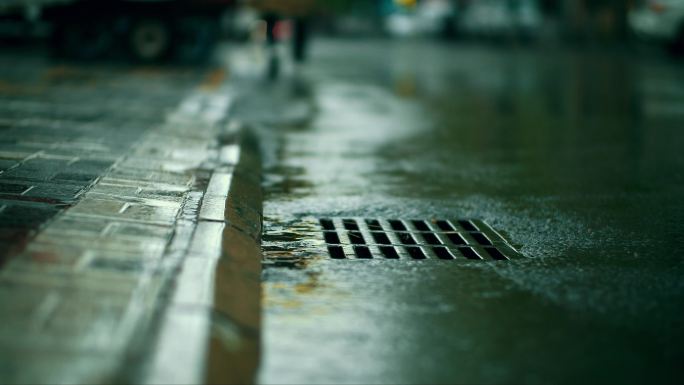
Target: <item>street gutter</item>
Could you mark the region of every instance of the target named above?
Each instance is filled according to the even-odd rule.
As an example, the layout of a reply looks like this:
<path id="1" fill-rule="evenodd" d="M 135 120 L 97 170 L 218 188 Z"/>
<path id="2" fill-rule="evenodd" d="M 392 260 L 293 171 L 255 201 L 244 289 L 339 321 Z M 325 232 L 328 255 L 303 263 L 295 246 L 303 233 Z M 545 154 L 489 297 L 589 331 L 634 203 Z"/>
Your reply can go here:
<path id="1" fill-rule="evenodd" d="M 154 357 L 143 382 L 152 384 L 173 383 L 206 383 L 241 384 L 254 383 L 260 352 L 261 294 L 261 239 L 262 217 L 261 160 L 256 139 L 244 129 L 232 133 L 235 142 L 223 143 L 219 153 L 220 162 L 227 168 L 213 174 L 201 203 L 198 222 L 173 287 L 169 304 L 162 316 L 157 342 L 153 352 Z"/>

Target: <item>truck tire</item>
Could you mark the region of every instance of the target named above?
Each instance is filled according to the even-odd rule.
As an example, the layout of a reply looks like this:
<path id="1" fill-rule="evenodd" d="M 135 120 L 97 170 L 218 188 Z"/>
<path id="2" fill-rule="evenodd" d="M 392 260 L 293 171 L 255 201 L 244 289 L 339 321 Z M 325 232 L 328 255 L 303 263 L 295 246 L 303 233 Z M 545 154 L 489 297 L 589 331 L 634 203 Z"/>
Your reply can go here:
<path id="1" fill-rule="evenodd" d="M 172 41 L 171 30 L 168 24 L 164 20 L 153 18 L 147 18 L 134 21 L 128 33 L 128 40 L 130 52 L 135 59 L 144 62 L 152 62 L 161 60 L 168 54 Z"/>

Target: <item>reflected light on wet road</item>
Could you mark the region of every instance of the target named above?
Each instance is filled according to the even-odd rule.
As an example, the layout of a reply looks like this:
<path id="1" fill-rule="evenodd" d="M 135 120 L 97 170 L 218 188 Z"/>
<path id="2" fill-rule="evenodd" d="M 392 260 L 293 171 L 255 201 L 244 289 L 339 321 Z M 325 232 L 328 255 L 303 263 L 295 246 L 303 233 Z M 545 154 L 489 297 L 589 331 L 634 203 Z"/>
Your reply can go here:
<path id="1" fill-rule="evenodd" d="M 684 337 L 674 321 L 682 316 L 684 266 L 674 250 L 682 244 L 683 136 L 681 131 L 684 73 L 664 58 L 592 50 L 575 52 L 451 45 L 422 42 L 356 42 L 324 41 L 317 44 L 308 73 L 319 115 L 307 126 L 276 129 L 269 145 L 273 167 L 267 169 L 266 229 L 285 231 L 307 217 L 452 218 L 481 217 L 506 234 L 530 259 L 500 263 L 449 264 L 443 261 L 330 261 L 322 256 L 309 260 L 302 269 L 267 268 L 264 275 L 265 305 L 265 353 L 260 380 L 266 383 L 375 382 L 453 382 L 640 381 L 673 379 L 682 350 L 670 342 Z M 314 274 L 317 285 L 306 285 Z M 301 254 L 310 253 L 303 241 Z"/>

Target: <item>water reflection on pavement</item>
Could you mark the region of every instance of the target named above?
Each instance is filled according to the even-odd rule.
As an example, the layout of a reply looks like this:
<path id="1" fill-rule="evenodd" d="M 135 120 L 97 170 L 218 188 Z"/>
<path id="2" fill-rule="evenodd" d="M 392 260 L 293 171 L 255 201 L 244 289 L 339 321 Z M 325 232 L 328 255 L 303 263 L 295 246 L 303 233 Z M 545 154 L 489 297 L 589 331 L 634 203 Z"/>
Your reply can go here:
<path id="1" fill-rule="evenodd" d="M 595 50 L 573 52 L 453 45 L 419 42 L 317 42 L 308 74 L 319 114 L 307 127 L 278 128 L 266 147 L 271 149 L 266 182 L 267 251 L 302 245 L 301 254 L 310 258 L 299 269 L 267 268 L 264 276 L 265 300 L 265 353 L 260 380 L 265 383 L 548 382 L 611 382 L 680 381 L 684 265 L 677 251 L 682 247 L 684 167 L 682 124 L 684 120 L 684 74 L 677 64 L 661 58 Z M 501 231 L 530 259 L 500 263 L 450 263 L 446 261 L 331 261 L 321 254 L 308 255 L 306 238 L 315 230 L 300 226 L 301 218 L 334 216 L 398 218 L 482 218 Z"/>

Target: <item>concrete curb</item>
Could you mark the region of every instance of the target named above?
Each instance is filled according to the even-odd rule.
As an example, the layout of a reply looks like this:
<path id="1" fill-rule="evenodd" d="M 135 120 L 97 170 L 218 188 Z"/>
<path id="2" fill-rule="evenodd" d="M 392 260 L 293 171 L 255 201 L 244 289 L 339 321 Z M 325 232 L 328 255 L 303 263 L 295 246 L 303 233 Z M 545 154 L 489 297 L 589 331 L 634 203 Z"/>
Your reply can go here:
<path id="1" fill-rule="evenodd" d="M 168 306 L 161 316 L 157 343 L 152 352 L 153 357 L 143 381 L 147 383 L 206 383 L 241 384 L 254 383 L 260 352 L 261 294 L 261 237 L 262 215 L 261 160 L 256 137 L 242 128 L 232 144 L 222 144 L 220 155 L 224 164 L 234 164 L 233 168 L 219 166 L 212 176 L 201 204 L 199 218 L 188 252 L 181 265 Z"/>
<path id="2" fill-rule="evenodd" d="M 212 327 L 209 356 L 207 362 L 206 383 L 241 384 L 254 383 L 260 354 L 261 297 L 261 271 L 262 267 L 261 238 L 263 216 L 263 198 L 261 184 L 261 158 L 256 138 L 243 129 L 241 144 L 241 155 L 233 176 L 233 180 L 226 203 L 225 218 L 228 224 L 223 233 L 222 261 L 218 265 L 214 320 Z M 240 330 L 236 339 L 226 334 L 229 319 Z"/>

